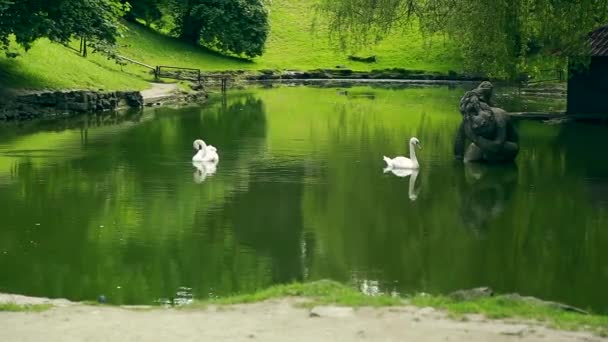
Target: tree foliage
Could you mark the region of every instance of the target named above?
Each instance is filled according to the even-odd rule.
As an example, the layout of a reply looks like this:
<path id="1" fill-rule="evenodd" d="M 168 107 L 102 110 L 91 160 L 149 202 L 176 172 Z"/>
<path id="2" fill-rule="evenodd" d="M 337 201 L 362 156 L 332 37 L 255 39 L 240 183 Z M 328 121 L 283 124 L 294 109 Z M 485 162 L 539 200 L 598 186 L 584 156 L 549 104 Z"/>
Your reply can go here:
<path id="1" fill-rule="evenodd" d="M 201 43 L 206 46 L 224 52 L 253 57 L 262 55 L 269 29 L 268 20 L 268 13 L 262 0 L 173 0 L 172 11 L 176 25 L 174 32 L 182 39 L 194 44 Z"/>
<path id="2" fill-rule="evenodd" d="M 129 3 L 131 7 L 130 11 L 126 13 L 125 18 L 130 21 L 135 21 L 136 17 L 144 20 L 147 25 L 154 23 L 159 22 L 163 14 L 161 10 L 161 6 L 166 3 L 167 0 L 122 0 L 123 3 Z"/>
<path id="3" fill-rule="evenodd" d="M 468 69 L 498 76 L 513 75 L 519 71 L 526 70 L 530 56 L 540 53 L 559 55 L 579 54 L 584 47 L 586 34 L 601 25 L 608 24 L 608 2 L 604 0 L 496 0 L 490 1 L 464 0 L 322 0 L 318 8 L 329 18 L 331 36 L 336 38 L 342 48 L 348 47 L 356 49 L 377 42 L 391 31 L 416 27 L 424 34 L 430 35 L 440 33 L 449 35 L 462 49 Z"/>
<path id="4" fill-rule="evenodd" d="M 119 32 L 119 25 L 118 20 L 129 7 L 118 0 L 22 0 L 14 1 L 0 0 L 0 43 L 4 49 L 8 49 L 9 37 L 12 33 L 17 43 L 28 49 L 33 41 L 42 37 L 46 37 L 55 42 L 65 43 L 74 37 L 85 37 L 95 41 L 99 41 L 107 43 L 114 43 Z"/>
<path id="5" fill-rule="evenodd" d="M 9 7 L 9 6 L 11 3 L 10 1 L 6 0 L 0 0 L 0 11 L 2 11 Z"/>

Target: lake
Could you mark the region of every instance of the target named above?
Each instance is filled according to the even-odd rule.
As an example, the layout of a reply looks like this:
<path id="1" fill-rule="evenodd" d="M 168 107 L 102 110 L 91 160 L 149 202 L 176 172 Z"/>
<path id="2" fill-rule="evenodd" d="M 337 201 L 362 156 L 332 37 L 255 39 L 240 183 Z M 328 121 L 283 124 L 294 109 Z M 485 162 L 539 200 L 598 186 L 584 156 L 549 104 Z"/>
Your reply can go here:
<path id="1" fill-rule="evenodd" d="M 419 292 L 442 294 L 465 288 L 489 286 L 499 293 L 515 292 L 608 313 L 608 161 L 602 149 L 608 147 L 608 126 L 583 124 L 552 125 L 528 121 L 516 122 L 522 147 L 515 166 L 463 165 L 452 158 L 453 140 L 459 123 L 458 102 L 468 86 L 398 87 L 357 86 L 345 89 L 283 85 L 232 90 L 224 99 L 216 95 L 204 106 L 147 109 L 142 113 L 96 115 L 52 121 L 0 125 L 0 292 L 93 301 L 103 293 L 114 304 L 147 304 L 248 293 L 279 283 L 332 279 L 354 286 L 371 295 L 379 293 L 413 294 Z M 417 153 L 422 167 L 414 179 L 383 172 L 382 156 L 407 155 L 409 137 L 418 136 L 424 148 Z M 564 99 L 520 98 L 511 90 L 498 88 L 498 103 L 509 110 L 558 110 L 564 108 Z M 219 148 L 220 162 L 214 175 L 192 167 L 192 141 L 198 137 Z"/>

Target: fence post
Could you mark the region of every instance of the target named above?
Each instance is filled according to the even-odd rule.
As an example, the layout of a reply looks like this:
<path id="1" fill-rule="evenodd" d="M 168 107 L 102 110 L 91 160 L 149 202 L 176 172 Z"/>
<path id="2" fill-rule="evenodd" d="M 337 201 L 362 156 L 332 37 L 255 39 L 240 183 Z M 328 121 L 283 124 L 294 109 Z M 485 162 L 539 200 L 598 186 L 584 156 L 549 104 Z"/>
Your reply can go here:
<path id="1" fill-rule="evenodd" d="M 156 66 L 154 72 L 155 80 L 158 81 L 160 76 L 160 66 Z"/>
<path id="2" fill-rule="evenodd" d="M 86 58 L 88 54 L 87 51 L 87 42 L 86 37 L 81 38 L 83 39 L 83 47 L 82 56 Z"/>

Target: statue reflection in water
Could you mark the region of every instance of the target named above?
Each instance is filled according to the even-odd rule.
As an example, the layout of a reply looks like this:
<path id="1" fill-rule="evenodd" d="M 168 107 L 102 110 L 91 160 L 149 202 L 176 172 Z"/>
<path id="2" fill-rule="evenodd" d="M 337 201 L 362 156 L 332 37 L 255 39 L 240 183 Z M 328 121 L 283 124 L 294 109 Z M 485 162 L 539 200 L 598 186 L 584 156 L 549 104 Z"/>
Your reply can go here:
<path id="1" fill-rule="evenodd" d="M 478 238 L 484 237 L 492 221 L 502 215 L 516 185 L 517 181 L 517 168 L 514 161 L 519 151 L 518 134 L 508 115 L 503 109 L 494 107 L 492 102 L 493 86 L 490 82 L 482 82 L 477 88 L 468 92 L 461 98 L 459 110 L 462 115 L 462 121 L 457 131 L 454 146 L 454 154 L 457 160 L 464 161 L 464 174 L 465 182 L 461 212 L 465 225 L 473 231 Z"/>
<path id="2" fill-rule="evenodd" d="M 410 200 L 414 202 L 417 198 L 420 190 L 420 188 L 416 189 L 416 181 L 418 176 L 419 170 L 417 169 L 396 169 L 391 167 L 387 167 L 382 170 L 386 173 L 390 172 L 398 177 L 406 177 L 410 176 L 409 183 L 408 195 Z"/>
<path id="3" fill-rule="evenodd" d="M 517 167 L 514 163 L 498 165 L 494 165 L 473 163 L 468 163 L 464 165 L 464 176 L 465 182 L 462 201 L 461 214 L 465 226 L 471 230 L 477 238 L 484 238 L 493 220 L 501 216 L 509 202 L 516 187 L 518 174 Z"/>

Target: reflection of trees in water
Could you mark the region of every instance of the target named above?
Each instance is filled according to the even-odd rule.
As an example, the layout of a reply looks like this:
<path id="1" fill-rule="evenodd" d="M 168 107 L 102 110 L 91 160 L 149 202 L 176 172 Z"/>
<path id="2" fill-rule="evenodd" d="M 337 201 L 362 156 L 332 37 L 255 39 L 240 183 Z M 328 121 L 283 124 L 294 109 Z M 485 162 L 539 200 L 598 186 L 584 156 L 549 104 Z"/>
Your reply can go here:
<path id="1" fill-rule="evenodd" d="M 221 226 L 221 234 L 210 235 L 211 227 L 197 224 L 197 218 L 222 205 L 247 177 L 248 167 L 236 167 L 254 160 L 263 143 L 265 134 L 265 114 L 262 102 L 249 95 L 228 101 L 227 105 L 175 110 L 163 108 L 155 111 L 156 119 L 130 128 L 127 133 L 109 135 L 89 141 L 90 152 L 86 156 L 59 162 L 56 166 L 38 169 L 21 164 L 15 176 L 19 181 L 0 191 L 2 202 L 11 203 L 12 213 L 5 216 L 9 228 L 2 230 L 1 251 L 8 251 L 7 256 L 0 255 L 0 264 L 8 277 L 0 276 L 0 288 L 6 291 L 48 296 L 63 296 L 75 299 L 92 299 L 104 292 L 115 303 L 139 303 L 160 297 L 169 297 L 181 285 L 192 285 L 198 295 L 230 289 L 242 290 L 266 278 L 264 258 L 256 254 L 236 253 L 239 244 L 225 226 Z M 192 183 L 190 164 L 192 140 L 201 136 L 212 140 L 228 157 L 222 160 L 220 167 L 239 171 L 230 176 L 219 174 L 202 187 Z M 237 153 L 244 140 L 248 144 L 247 153 Z M 234 268 L 224 268 L 230 259 Z M 32 225 L 40 221 L 40 229 Z"/>
<path id="2" fill-rule="evenodd" d="M 383 178 L 374 173 L 381 169 L 381 160 L 374 169 L 374 159 L 382 155 L 396 137 L 390 128 L 367 127 L 365 121 L 350 125 L 348 115 L 336 130 L 336 137 L 328 143 L 327 165 L 319 176 L 321 184 L 306 185 L 304 195 L 304 227 L 314 233 L 316 246 L 315 256 L 311 260 L 311 278 L 332 278 L 363 283 L 378 279 L 381 292 L 391 292 L 395 287 L 404 292 L 422 291 L 444 293 L 463 288 L 488 285 L 500 292 L 518 292 L 605 311 L 608 299 L 600 287 L 608 281 L 608 275 L 601 263 L 607 256 L 603 244 L 608 243 L 608 236 L 602 227 L 608 225 L 607 217 L 589 204 L 585 197 L 584 175 L 580 166 L 574 165 L 564 155 L 566 148 L 556 141 L 550 127 L 540 125 L 536 128 L 523 127 L 522 154 L 518 157 L 517 168 L 502 166 L 488 168 L 484 165 L 465 166 L 461 164 L 434 166 L 424 162 L 436 156 L 441 159 L 451 158 L 452 128 L 429 121 L 421 125 L 421 141 L 425 147 L 421 156 L 420 182 L 421 192 L 416 202 L 407 201 L 407 181 L 394 177 Z M 361 133 L 358 129 L 367 129 L 372 135 Z M 357 152 L 349 157 L 347 152 L 354 148 Z M 587 151 L 587 164 L 592 159 Z M 470 168 L 480 167 L 481 171 Z"/>
<path id="3" fill-rule="evenodd" d="M 210 213 L 205 219 L 210 222 L 211 226 L 219 227 L 218 222 L 228 222 L 236 240 L 241 245 L 251 249 L 254 254 L 268 260 L 271 279 L 265 279 L 266 283 L 259 285 L 267 286 L 273 283 L 283 283 L 303 280 L 303 267 L 301 258 L 302 226 L 301 200 L 302 196 L 302 184 L 300 180 L 303 176 L 303 170 L 296 166 L 286 168 L 255 165 L 251 169 L 251 173 L 272 175 L 271 179 L 261 179 L 259 176 L 251 179 L 246 191 L 237 194 L 217 212 Z M 295 181 L 285 181 L 286 177 Z"/>
<path id="4" fill-rule="evenodd" d="M 141 121 L 144 111 L 137 109 L 131 109 L 124 111 L 117 112 L 91 113 L 82 115 L 61 117 L 50 119 L 42 119 L 30 121 L 7 122 L 0 124 L 0 141 L 6 142 L 24 135 L 43 132 L 61 132 L 70 129 L 79 129 L 82 135 L 86 135 L 88 129 L 96 127 L 119 125 L 125 123 L 136 123 Z"/>
<path id="5" fill-rule="evenodd" d="M 393 280 L 420 289 L 422 284 L 430 280 L 426 273 L 429 235 L 429 228 L 424 219 L 428 213 L 440 213 L 439 205 L 433 205 L 442 194 L 426 190 L 434 171 L 427 163 L 421 169 L 417 187 L 421 191 L 414 204 L 410 199 L 410 182 L 408 178 L 400 178 L 389 174 L 382 176 L 382 155 L 395 146 L 394 154 L 407 154 L 407 141 L 411 135 L 418 134 L 428 153 L 422 159 L 445 148 L 440 142 L 450 143 L 452 126 L 430 120 L 423 112 L 407 119 L 415 129 L 409 134 L 395 134 L 395 127 L 375 123 L 373 112 L 342 105 L 336 107 L 336 118 L 327 152 L 327 165 L 320 176 L 320 184 L 307 185 L 304 200 L 305 226 L 314 229 L 316 238 L 316 258 L 312 259 L 311 273 L 313 278 L 330 277 L 344 281 L 372 279 Z M 449 183 L 451 177 L 439 176 L 434 182 Z"/>

